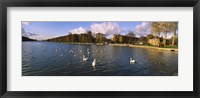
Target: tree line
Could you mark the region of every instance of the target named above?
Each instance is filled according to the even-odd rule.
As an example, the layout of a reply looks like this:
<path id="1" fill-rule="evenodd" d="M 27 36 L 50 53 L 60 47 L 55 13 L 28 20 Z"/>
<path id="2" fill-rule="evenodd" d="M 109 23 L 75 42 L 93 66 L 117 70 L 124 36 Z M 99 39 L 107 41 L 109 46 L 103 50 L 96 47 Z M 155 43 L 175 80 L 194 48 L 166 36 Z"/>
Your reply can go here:
<path id="1" fill-rule="evenodd" d="M 49 39 L 46 41 L 61 42 L 69 42 L 86 43 L 118 43 L 135 44 L 140 44 L 140 43 L 144 44 L 148 44 L 149 39 L 158 39 L 160 43 L 158 44 L 169 45 L 174 45 L 178 43 L 178 37 L 177 39 L 176 34 L 178 27 L 178 23 L 176 22 L 152 22 L 151 27 L 151 33 L 145 36 L 136 37 L 134 32 L 133 31 L 129 31 L 128 34 L 124 35 L 118 34 L 114 34 L 112 38 L 110 39 L 109 39 L 105 37 L 107 36 L 102 33 L 98 33 L 94 35 L 93 36 L 91 31 L 87 31 L 86 33 L 82 34 L 75 34 L 69 33 L 68 35 L 64 36 L 57 37 L 55 38 Z M 173 37 L 171 39 L 167 39 L 167 35 L 170 33 L 173 33 Z M 162 32 L 162 37 L 161 35 Z"/>
<path id="2" fill-rule="evenodd" d="M 171 45 L 175 45 L 175 42 L 177 38 L 176 36 L 178 28 L 178 22 L 152 22 L 151 29 L 152 34 L 155 36 L 156 36 L 157 39 L 160 39 L 161 31 L 163 35 L 162 36 L 163 41 L 162 42 L 163 45 L 166 45 L 167 41 L 167 35 L 170 33 L 174 34 L 173 35 L 172 40 L 171 38 L 172 42 Z"/>
<path id="3" fill-rule="evenodd" d="M 61 42 L 71 42 L 86 43 L 101 43 L 106 42 L 109 40 L 107 39 L 106 39 L 105 35 L 101 33 L 99 33 L 95 35 L 97 37 L 92 36 L 92 32 L 91 31 L 87 31 L 87 33 L 81 34 L 75 34 L 69 33 L 68 35 L 64 36 L 57 37 L 55 38 L 49 39 L 46 41 Z"/>
<path id="4" fill-rule="evenodd" d="M 87 31 L 87 33 L 83 34 L 75 34 L 69 33 L 68 35 L 64 36 L 57 37 L 55 38 L 49 39 L 46 41 L 59 42 L 71 42 L 86 43 L 127 43 L 131 44 L 133 41 L 137 41 L 138 39 L 137 37 L 136 39 L 134 32 L 130 32 L 126 35 L 115 34 L 114 33 L 113 38 L 110 39 L 106 38 L 106 36 L 104 34 L 100 33 L 98 33 L 93 36 L 91 31 Z"/>

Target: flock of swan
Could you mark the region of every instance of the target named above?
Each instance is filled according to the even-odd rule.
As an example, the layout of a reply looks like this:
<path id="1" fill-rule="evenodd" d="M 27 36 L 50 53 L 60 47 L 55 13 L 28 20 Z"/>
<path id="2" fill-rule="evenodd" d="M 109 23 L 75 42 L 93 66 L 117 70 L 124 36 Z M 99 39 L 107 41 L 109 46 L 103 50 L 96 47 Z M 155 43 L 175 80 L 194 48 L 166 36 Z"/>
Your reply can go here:
<path id="1" fill-rule="evenodd" d="M 93 63 L 92 61 L 92 66 L 95 67 L 96 65 L 96 59 L 94 59 Z M 86 58 L 84 54 L 83 57 L 83 61 L 87 61 L 88 60 L 87 56 Z M 87 51 L 88 57 L 90 53 L 88 48 Z"/>
<path id="2" fill-rule="evenodd" d="M 82 59 L 85 63 L 86 60 L 87 62 L 89 58 L 88 58 L 90 53 L 89 49 L 87 49 L 87 53 L 88 57 L 87 58 L 84 54 Z M 132 64 L 136 63 L 136 59 L 135 61 L 134 59 L 130 58 L 130 64 Z M 96 65 L 96 59 L 94 59 L 92 63 L 92 66 L 95 67 Z M 70 51 L 69 49 L 69 53 L 71 53 L 75 52 L 71 49 Z M 59 48 L 57 49 L 55 50 L 58 51 L 61 49 Z M 64 56 L 62 54 L 59 56 Z M 82 50 L 79 51 L 82 52 Z M 75 54 L 74 56 L 76 56 Z M 66 51 L 67 51 L 67 50 L 66 49 Z"/>
<path id="3" fill-rule="evenodd" d="M 136 63 L 136 60 L 132 59 L 131 57 L 130 60 L 130 64 L 132 64 Z M 94 62 L 93 60 L 92 65 L 93 67 L 96 66 L 96 59 L 94 59 Z M 83 61 L 87 61 L 88 60 L 87 56 L 86 58 L 84 54 L 83 57 Z M 87 52 L 89 56 L 89 49 L 87 49 Z"/>

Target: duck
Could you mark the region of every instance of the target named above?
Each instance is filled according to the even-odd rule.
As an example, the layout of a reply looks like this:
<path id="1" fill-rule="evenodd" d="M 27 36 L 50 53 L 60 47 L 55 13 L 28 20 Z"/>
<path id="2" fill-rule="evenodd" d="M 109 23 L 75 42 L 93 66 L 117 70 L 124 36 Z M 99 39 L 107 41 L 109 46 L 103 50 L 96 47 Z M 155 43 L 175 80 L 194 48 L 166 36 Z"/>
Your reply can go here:
<path id="1" fill-rule="evenodd" d="M 136 61 L 134 59 L 130 58 L 130 63 L 135 63 Z"/>
<path id="2" fill-rule="evenodd" d="M 94 59 L 94 62 L 93 60 L 92 65 L 93 67 L 96 66 L 96 59 Z"/>
<path id="3" fill-rule="evenodd" d="M 83 61 L 87 61 L 89 59 L 85 57 L 85 55 L 83 55 Z"/>

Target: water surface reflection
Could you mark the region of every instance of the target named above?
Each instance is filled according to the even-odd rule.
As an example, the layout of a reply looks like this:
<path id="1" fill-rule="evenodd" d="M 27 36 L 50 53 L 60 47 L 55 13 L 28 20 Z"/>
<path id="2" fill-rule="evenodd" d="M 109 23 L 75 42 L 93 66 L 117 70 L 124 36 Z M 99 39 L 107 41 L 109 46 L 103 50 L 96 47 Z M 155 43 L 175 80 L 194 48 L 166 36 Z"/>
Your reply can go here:
<path id="1" fill-rule="evenodd" d="M 120 47 L 105 45 L 75 45 L 62 43 L 50 42 L 22 42 L 22 75 L 25 76 L 170 76 L 175 74 L 173 73 L 178 73 L 178 52 L 165 51 L 161 51 L 153 49 L 136 48 L 130 47 Z M 136 59 L 136 63 L 130 63 L 130 58 Z M 91 66 L 95 58 L 96 60 L 96 66 Z M 89 60 L 84 61 L 83 58 L 83 54 Z"/>

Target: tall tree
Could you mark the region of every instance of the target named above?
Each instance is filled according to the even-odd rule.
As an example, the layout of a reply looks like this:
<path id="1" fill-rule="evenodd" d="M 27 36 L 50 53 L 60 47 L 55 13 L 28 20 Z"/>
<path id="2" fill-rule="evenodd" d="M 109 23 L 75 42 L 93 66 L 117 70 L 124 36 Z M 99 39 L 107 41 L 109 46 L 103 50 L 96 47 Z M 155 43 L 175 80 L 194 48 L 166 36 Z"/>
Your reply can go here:
<path id="1" fill-rule="evenodd" d="M 123 43 L 123 36 L 121 35 L 119 35 L 119 42 L 122 43 Z"/>
<path id="2" fill-rule="evenodd" d="M 153 22 L 151 26 L 151 32 L 155 37 L 156 38 L 158 43 L 156 44 L 160 44 L 161 40 L 160 37 L 161 27 L 160 23 L 161 25 L 161 22 Z"/>
<path id="3" fill-rule="evenodd" d="M 115 44 L 117 41 L 117 35 L 114 34 L 113 37 L 113 39 L 112 39 Z"/>
<path id="4" fill-rule="evenodd" d="M 131 44 L 134 40 L 135 38 L 135 33 L 133 31 L 129 31 L 127 35 L 126 33 L 126 36 L 123 36 L 124 40 L 123 38 L 123 42 Z"/>
<path id="5" fill-rule="evenodd" d="M 97 33 L 99 34 L 96 34 L 96 43 L 102 43 L 106 41 L 105 35 L 101 33 Z"/>
<path id="6" fill-rule="evenodd" d="M 87 43 L 87 34 L 81 34 L 80 37 L 80 42 L 85 43 Z"/>
<path id="7" fill-rule="evenodd" d="M 87 31 L 87 35 L 88 35 L 87 39 L 88 43 L 91 43 L 93 38 L 92 36 L 92 32 L 91 31 Z"/>
<path id="8" fill-rule="evenodd" d="M 66 36 L 66 42 L 69 42 L 69 36 Z"/>
<path id="9" fill-rule="evenodd" d="M 157 37 L 155 38 L 158 38 L 159 40 L 161 30 L 160 29 L 160 22 L 153 22 L 151 26 L 151 33 Z"/>
<path id="10" fill-rule="evenodd" d="M 78 34 L 74 34 L 74 42 L 79 42 L 79 35 Z"/>
<path id="11" fill-rule="evenodd" d="M 135 36 L 134 32 L 133 31 L 129 31 L 129 32 L 126 36 L 134 38 Z"/>
<path id="12" fill-rule="evenodd" d="M 142 36 L 141 35 L 138 41 L 143 44 L 146 44 L 146 37 Z"/>
<path id="13" fill-rule="evenodd" d="M 170 28 L 171 24 L 170 22 L 161 22 L 160 25 L 161 30 L 163 34 L 163 44 L 165 47 L 166 43 L 167 33 L 170 32 Z"/>
<path id="14" fill-rule="evenodd" d="M 146 38 L 148 43 L 149 39 L 152 39 L 153 37 L 153 35 L 152 34 L 148 34 Z"/>
<path id="15" fill-rule="evenodd" d="M 172 45 L 176 44 L 175 43 L 176 37 L 176 32 L 178 28 L 178 22 L 171 22 L 170 25 L 171 23 L 170 29 L 173 34 L 172 41 Z"/>

